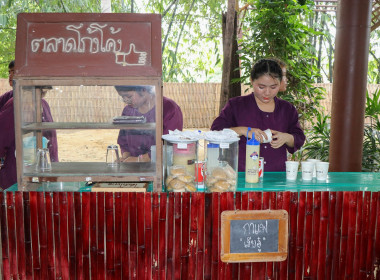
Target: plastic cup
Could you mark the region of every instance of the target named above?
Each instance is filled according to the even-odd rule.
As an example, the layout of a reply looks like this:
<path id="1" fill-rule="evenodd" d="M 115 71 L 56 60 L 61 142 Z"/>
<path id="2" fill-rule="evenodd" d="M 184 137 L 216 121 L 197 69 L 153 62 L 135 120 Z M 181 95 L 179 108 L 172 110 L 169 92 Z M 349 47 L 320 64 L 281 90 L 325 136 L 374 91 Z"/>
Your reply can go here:
<path id="1" fill-rule="evenodd" d="M 315 179 L 316 175 L 316 166 L 315 165 L 316 163 L 322 161 L 318 159 L 307 159 L 307 161 L 312 162 L 314 163 L 313 172 L 313 176 Z"/>
<path id="2" fill-rule="evenodd" d="M 272 140 L 272 133 L 270 129 L 267 129 L 263 131 L 266 135 L 268 139 L 265 139 L 265 137 L 263 143 L 270 143 Z"/>
<path id="3" fill-rule="evenodd" d="M 323 181 L 327 179 L 328 172 L 329 166 L 329 162 L 316 162 L 316 174 L 317 180 L 323 180 Z"/>
<path id="4" fill-rule="evenodd" d="M 107 166 L 114 167 L 118 166 L 120 161 L 119 157 L 118 146 L 116 145 L 109 145 L 107 148 L 106 160 Z"/>
<path id="5" fill-rule="evenodd" d="M 293 180 L 293 181 L 297 179 L 298 170 L 299 164 L 299 162 L 293 161 L 287 161 L 285 162 L 286 166 L 286 179 L 289 180 Z"/>
<path id="6" fill-rule="evenodd" d="M 308 181 L 312 180 L 313 176 L 313 171 L 315 163 L 311 161 L 304 161 L 302 162 L 301 163 L 302 174 L 302 178 L 304 181 Z"/>
<path id="7" fill-rule="evenodd" d="M 49 171 L 52 169 L 51 164 L 50 154 L 48 149 L 46 148 L 40 148 L 37 150 L 36 171 L 40 171 L 44 172 L 45 171 Z"/>

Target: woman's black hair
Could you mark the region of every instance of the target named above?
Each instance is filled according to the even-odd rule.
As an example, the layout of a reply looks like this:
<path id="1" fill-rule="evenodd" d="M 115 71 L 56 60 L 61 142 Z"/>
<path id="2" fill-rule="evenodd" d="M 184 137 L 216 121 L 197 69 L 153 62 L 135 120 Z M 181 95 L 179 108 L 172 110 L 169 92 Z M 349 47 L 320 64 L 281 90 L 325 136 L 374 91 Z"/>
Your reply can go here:
<path id="1" fill-rule="evenodd" d="M 15 62 L 13 59 L 12 62 L 11 60 L 8 66 L 8 69 L 10 69 L 14 68 Z"/>
<path id="2" fill-rule="evenodd" d="M 259 78 L 264 75 L 268 75 L 272 77 L 274 79 L 278 79 L 281 83 L 283 73 L 281 67 L 278 62 L 272 59 L 260 59 L 253 65 L 250 76 L 252 81 L 253 81 Z"/>

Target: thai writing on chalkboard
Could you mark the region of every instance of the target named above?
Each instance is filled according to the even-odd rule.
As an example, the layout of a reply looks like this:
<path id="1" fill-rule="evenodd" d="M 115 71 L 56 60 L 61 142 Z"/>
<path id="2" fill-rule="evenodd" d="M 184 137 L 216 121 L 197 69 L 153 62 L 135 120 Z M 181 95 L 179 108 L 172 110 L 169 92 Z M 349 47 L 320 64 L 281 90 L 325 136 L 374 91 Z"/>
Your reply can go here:
<path id="1" fill-rule="evenodd" d="M 287 256 L 288 238 L 288 213 L 284 210 L 235 210 L 223 211 L 221 215 L 221 246 L 220 257 L 223 262 L 254 262 L 277 261 L 281 261 L 285 260 Z"/>
<path id="2" fill-rule="evenodd" d="M 278 240 L 279 220 L 231 220 L 230 228 L 230 253 L 249 253 L 274 252 L 278 252 Z"/>

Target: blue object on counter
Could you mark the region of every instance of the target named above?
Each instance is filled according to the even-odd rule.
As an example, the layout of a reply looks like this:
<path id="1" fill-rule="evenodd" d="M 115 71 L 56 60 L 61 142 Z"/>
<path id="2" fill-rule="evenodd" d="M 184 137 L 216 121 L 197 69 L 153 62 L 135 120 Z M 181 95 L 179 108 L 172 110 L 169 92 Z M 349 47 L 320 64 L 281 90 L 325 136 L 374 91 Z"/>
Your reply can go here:
<path id="1" fill-rule="evenodd" d="M 219 148 L 219 144 L 213 143 L 209 143 L 208 145 L 207 143 L 207 148 Z"/>

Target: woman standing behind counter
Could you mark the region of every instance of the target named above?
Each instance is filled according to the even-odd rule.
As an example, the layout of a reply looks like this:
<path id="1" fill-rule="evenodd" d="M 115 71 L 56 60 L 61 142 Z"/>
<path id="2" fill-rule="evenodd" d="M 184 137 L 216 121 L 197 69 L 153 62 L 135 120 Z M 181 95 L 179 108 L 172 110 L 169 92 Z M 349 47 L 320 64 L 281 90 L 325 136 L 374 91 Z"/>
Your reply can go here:
<path id="1" fill-rule="evenodd" d="M 115 86 L 116 90 L 126 104 L 121 116 L 143 116 L 146 118 L 146 122 L 155 122 L 155 92 L 153 86 L 146 86 L 139 85 L 135 86 Z M 120 146 L 122 154 L 121 162 L 147 162 L 151 161 L 150 156 L 150 152 L 151 146 L 156 144 L 155 135 L 150 131 L 142 131 L 120 130 L 117 142 Z M 182 130 L 183 126 L 183 118 L 181 109 L 174 101 L 166 97 L 163 97 L 163 134 L 168 134 L 170 130 Z"/>
<path id="2" fill-rule="evenodd" d="M 248 95 L 231 98 L 227 103 L 219 115 L 214 121 L 211 127 L 212 130 L 221 130 L 225 128 L 229 128 L 233 130 L 240 136 L 239 147 L 239 156 L 238 171 L 245 171 L 246 146 L 248 126 L 252 128 L 248 136 L 251 139 L 253 131 L 256 139 L 261 142 L 260 149 L 260 157 L 264 157 L 265 164 L 264 171 L 285 171 L 285 162 L 287 159 L 287 151 L 293 154 L 297 150 L 304 144 L 305 136 L 300 126 L 298 118 L 298 113 L 295 107 L 290 103 L 277 97 L 283 77 L 282 70 L 279 64 L 275 61 L 271 59 L 261 59 L 255 63 L 251 71 L 251 82 L 254 92 Z M 270 129 L 272 133 L 272 141 L 269 143 L 262 143 L 267 138 L 263 130 Z"/>

